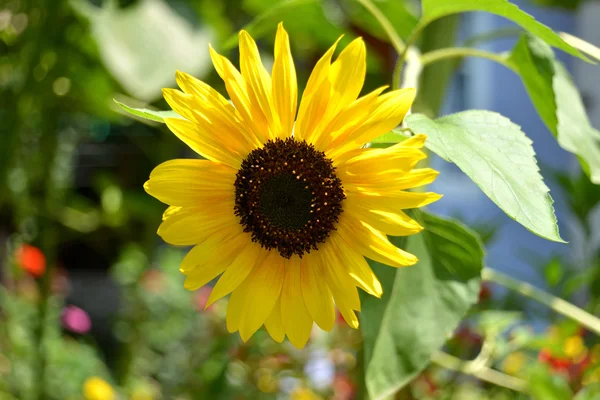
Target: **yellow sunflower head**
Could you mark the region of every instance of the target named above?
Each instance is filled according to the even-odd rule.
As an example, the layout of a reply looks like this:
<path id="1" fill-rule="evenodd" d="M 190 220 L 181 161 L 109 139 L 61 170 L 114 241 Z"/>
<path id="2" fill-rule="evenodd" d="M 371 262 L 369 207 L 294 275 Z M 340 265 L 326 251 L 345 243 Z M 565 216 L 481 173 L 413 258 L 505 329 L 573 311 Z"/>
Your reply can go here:
<path id="1" fill-rule="evenodd" d="M 422 228 L 401 210 L 426 205 L 440 198 L 439 194 L 405 191 L 434 181 L 437 172 L 431 169 L 412 169 L 426 155 L 420 150 L 426 137 L 417 135 L 386 149 L 363 148 L 365 144 L 396 127 L 403 119 L 415 96 L 414 89 L 395 90 L 383 94 L 384 87 L 359 97 L 365 78 L 366 67 L 364 42 L 359 38 L 350 43 L 332 63 L 335 43 L 316 64 L 297 108 L 297 81 L 287 33 L 280 23 L 276 36 L 273 67 L 270 75 L 262 64 L 256 44 L 247 32 L 240 31 L 240 70 L 211 48 L 210 53 L 217 72 L 224 81 L 231 103 L 209 85 L 181 72 L 177 72 L 177 82 L 182 90 L 164 89 L 164 98 L 182 118 L 165 119 L 170 130 L 204 159 L 180 159 L 167 161 L 154 169 L 144 187 L 149 194 L 169 205 L 157 233 L 168 243 L 194 247 L 182 261 L 180 269 L 186 276 L 184 287 L 194 291 L 221 275 L 208 300 L 207 306 L 230 293 L 226 321 L 229 332 L 238 331 L 245 342 L 264 324 L 272 338 L 280 342 L 287 336 L 292 344 L 301 348 L 307 343 L 314 322 L 325 331 L 332 330 L 336 306 L 350 327 L 357 328 L 359 323 L 355 312 L 361 310 L 357 287 L 375 296 L 381 297 L 382 287 L 364 257 L 395 267 L 415 264 L 416 257 L 392 245 L 386 235 L 404 236 L 419 232 Z"/>

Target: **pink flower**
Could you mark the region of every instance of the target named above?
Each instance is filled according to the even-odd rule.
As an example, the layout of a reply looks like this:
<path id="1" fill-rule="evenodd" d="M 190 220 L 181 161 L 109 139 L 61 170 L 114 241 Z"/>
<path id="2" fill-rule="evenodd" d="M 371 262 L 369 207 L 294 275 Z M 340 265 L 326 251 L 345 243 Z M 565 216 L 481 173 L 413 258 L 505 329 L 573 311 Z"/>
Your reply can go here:
<path id="1" fill-rule="evenodd" d="M 67 330 L 79 334 L 84 334 L 88 332 L 91 328 L 91 320 L 87 313 L 82 309 L 71 305 L 64 308 L 62 314 L 61 319 L 63 327 Z"/>
<path id="2" fill-rule="evenodd" d="M 212 313 L 214 304 L 209 305 L 211 306 L 206 307 L 209 298 L 212 291 L 212 287 L 204 286 L 197 290 L 194 297 L 194 301 L 196 309 L 201 312 L 207 311 Z"/>

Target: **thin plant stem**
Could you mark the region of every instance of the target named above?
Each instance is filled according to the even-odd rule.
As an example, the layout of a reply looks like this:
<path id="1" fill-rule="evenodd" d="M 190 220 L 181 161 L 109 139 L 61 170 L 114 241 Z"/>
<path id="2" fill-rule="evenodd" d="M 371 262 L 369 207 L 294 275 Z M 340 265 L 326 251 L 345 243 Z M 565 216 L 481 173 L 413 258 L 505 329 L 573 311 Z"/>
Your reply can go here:
<path id="1" fill-rule="evenodd" d="M 453 47 L 451 48 L 447 48 L 436 50 L 426 53 L 421 56 L 421 62 L 423 66 L 447 59 L 469 57 L 475 57 L 487 59 L 498 63 L 512 70 L 515 69 L 507 61 L 506 57 L 502 55 L 478 49 L 465 47 Z"/>
<path id="2" fill-rule="evenodd" d="M 46 265 L 44 273 L 39 282 L 40 296 L 38 308 L 38 319 L 35 331 L 35 343 L 37 354 L 35 369 L 35 397 L 38 399 L 45 399 L 46 372 L 47 362 L 46 343 L 45 341 L 48 310 L 51 294 L 53 268 L 54 264 L 54 251 L 56 243 L 56 233 L 51 222 L 48 221 L 42 236 L 41 248 L 46 258 Z"/>
<path id="3" fill-rule="evenodd" d="M 357 0 L 357 2 L 364 6 L 377 20 L 386 33 L 389 38 L 391 43 L 397 52 L 401 55 L 405 50 L 405 45 L 403 41 L 395 30 L 392 24 L 389 20 L 376 6 L 371 0 Z"/>
<path id="4" fill-rule="evenodd" d="M 520 281 L 495 270 L 489 268 L 485 268 L 482 272 L 482 277 L 484 280 L 496 283 L 521 294 L 549 307 L 556 312 L 576 321 L 590 330 L 600 335 L 600 319 L 580 308 L 562 299 L 545 292 L 525 282 Z"/>
<path id="5" fill-rule="evenodd" d="M 477 378 L 484 381 L 515 391 L 525 393 L 527 390 L 527 383 L 521 379 L 497 371 L 486 366 L 476 365 L 470 361 L 465 361 L 444 352 L 438 351 L 432 357 L 432 362 L 446 369 L 463 373 Z"/>
<path id="6" fill-rule="evenodd" d="M 512 38 L 519 35 L 523 32 L 523 29 L 519 27 L 509 27 L 507 28 L 503 28 L 471 37 L 464 41 L 464 46 L 472 47 L 480 43 L 492 41 L 497 39 L 508 38 Z"/>

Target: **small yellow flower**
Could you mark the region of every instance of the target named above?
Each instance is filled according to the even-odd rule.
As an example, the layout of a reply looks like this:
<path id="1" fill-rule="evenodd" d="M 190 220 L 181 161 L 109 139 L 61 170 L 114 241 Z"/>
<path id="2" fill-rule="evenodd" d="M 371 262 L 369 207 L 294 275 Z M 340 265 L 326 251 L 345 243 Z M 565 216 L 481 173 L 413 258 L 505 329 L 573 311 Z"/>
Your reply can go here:
<path id="1" fill-rule="evenodd" d="M 579 357 L 582 353 L 586 352 L 586 348 L 582 338 L 578 335 L 574 335 L 566 339 L 564 345 L 564 350 L 565 354 L 570 358 L 574 359 Z"/>
<path id="2" fill-rule="evenodd" d="M 321 400 L 321 397 L 316 394 L 311 390 L 307 388 L 296 388 L 291 392 L 290 397 L 291 400 Z"/>
<path id="3" fill-rule="evenodd" d="M 516 375 L 520 372 L 527 362 L 527 358 L 525 354 L 521 352 L 515 352 L 510 354 L 506 357 L 502 363 L 502 370 L 508 374 L 512 375 Z"/>
<path id="4" fill-rule="evenodd" d="M 436 193 L 406 191 L 432 182 L 438 174 L 433 168 L 413 169 L 418 161 L 427 156 L 419 149 L 424 145 L 425 135 L 417 135 L 386 149 L 364 148 L 365 144 L 396 127 L 404 118 L 415 96 L 414 89 L 394 90 L 384 94 L 385 86 L 360 97 L 366 70 L 366 49 L 362 39 L 353 40 L 332 63 L 337 41 L 316 64 L 297 108 L 298 86 L 287 33 L 280 23 L 276 36 L 273 67 L 270 75 L 262 64 L 256 44 L 247 32 L 240 31 L 240 70 L 211 48 L 210 53 L 217 72 L 224 81 L 231 103 L 208 85 L 182 72 L 177 72 L 177 82 L 183 91 L 164 88 L 164 98 L 181 117 L 164 120 L 170 130 L 205 160 L 191 159 L 170 160 L 156 167 L 144 187 L 148 193 L 170 206 L 165 212 L 158 233 L 168 243 L 184 246 L 196 245 L 183 260 L 179 269 L 186 275 L 185 289 L 196 290 L 222 274 L 207 302 L 207 306 L 230 293 L 226 322 L 229 332 L 238 331 L 245 342 L 264 324 L 271 336 L 280 343 L 286 335 L 296 347 L 304 347 L 314 322 L 327 332 L 334 328 L 336 305 L 349 326 L 357 329 L 359 322 L 355 312 L 361 309 L 357 287 L 378 298 L 383 288 L 364 257 L 395 267 L 412 266 L 418 259 L 390 243 L 386 235 L 405 236 L 419 232 L 422 227 L 401 210 L 424 206 L 442 197 Z"/>
<path id="5" fill-rule="evenodd" d="M 116 399 L 114 391 L 109 383 L 101 378 L 94 376 L 89 378 L 85 381 L 83 390 L 84 392 L 84 396 L 86 400 L 112 400 Z"/>

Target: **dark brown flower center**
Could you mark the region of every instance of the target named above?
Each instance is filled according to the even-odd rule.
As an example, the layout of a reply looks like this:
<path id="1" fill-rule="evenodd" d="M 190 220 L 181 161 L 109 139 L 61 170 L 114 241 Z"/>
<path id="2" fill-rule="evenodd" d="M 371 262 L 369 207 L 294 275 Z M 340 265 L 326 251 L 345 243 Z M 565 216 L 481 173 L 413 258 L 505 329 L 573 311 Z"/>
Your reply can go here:
<path id="1" fill-rule="evenodd" d="M 318 243 L 323 243 L 335 227 L 342 210 L 342 202 L 345 198 L 341 181 L 337 177 L 331 160 L 307 142 L 286 138 L 267 142 L 264 146 L 251 152 L 243 162 L 236 176 L 235 187 L 236 202 L 234 210 L 246 232 L 250 233 L 253 241 L 257 242 L 266 249 L 277 249 L 282 257 L 289 258 L 294 254 L 302 255 L 318 248 Z"/>

